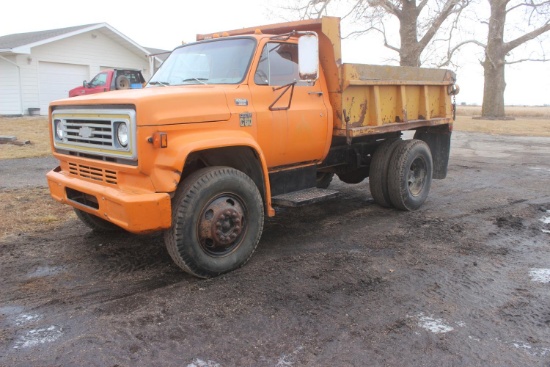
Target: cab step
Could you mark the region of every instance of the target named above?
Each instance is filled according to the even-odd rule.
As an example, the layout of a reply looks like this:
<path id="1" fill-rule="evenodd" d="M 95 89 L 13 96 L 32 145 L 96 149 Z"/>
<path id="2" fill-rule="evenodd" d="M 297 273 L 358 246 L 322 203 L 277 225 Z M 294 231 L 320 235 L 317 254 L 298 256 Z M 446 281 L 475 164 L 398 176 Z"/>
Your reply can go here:
<path id="1" fill-rule="evenodd" d="M 339 193 L 338 191 L 329 189 L 311 188 L 293 192 L 279 195 L 272 197 L 272 204 L 277 206 L 292 207 L 298 207 L 315 203 L 331 199 L 336 197 Z"/>

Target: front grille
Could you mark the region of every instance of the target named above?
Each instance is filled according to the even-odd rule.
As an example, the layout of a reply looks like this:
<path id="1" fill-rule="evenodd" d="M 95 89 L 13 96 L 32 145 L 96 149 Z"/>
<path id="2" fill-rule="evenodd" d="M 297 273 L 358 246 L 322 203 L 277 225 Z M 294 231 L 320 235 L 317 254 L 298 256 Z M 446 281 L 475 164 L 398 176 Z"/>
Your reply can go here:
<path id="1" fill-rule="evenodd" d="M 66 137 L 66 142 L 101 147 L 114 147 L 113 126 L 112 121 L 88 120 L 81 120 L 67 119 L 63 126 Z"/>
<path id="2" fill-rule="evenodd" d="M 76 155 L 93 159 L 112 160 L 122 164 L 132 164 L 137 162 L 137 154 L 136 139 L 137 131 L 135 110 L 127 108 L 102 109 L 80 108 L 72 108 L 68 109 L 55 109 L 52 114 L 52 131 L 54 139 L 54 147 L 58 153 Z M 118 131 L 124 131 L 128 134 L 126 146 L 119 142 Z"/>
<path id="3" fill-rule="evenodd" d="M 70 174 L 89 180 L 94 181 L 99 181 L 104 183 L 116 185 L 118 181 L 117 172 L 113 170 L 108 170 L 96 167 L 74 163 L 69 163 L 69 170 Z"/>

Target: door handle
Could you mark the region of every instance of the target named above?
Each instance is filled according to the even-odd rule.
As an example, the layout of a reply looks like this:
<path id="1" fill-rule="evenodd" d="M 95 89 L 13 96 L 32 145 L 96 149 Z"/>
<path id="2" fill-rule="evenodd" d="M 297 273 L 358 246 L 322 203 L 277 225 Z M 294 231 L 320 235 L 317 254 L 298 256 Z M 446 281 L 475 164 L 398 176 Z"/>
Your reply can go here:
<path id="1" fill-rule="evenodd" d="M 307 93 L 310 95 L 315 95 L 322 96 L 323 94 L 323 92 L 321 91 L 311 91 Z"/>

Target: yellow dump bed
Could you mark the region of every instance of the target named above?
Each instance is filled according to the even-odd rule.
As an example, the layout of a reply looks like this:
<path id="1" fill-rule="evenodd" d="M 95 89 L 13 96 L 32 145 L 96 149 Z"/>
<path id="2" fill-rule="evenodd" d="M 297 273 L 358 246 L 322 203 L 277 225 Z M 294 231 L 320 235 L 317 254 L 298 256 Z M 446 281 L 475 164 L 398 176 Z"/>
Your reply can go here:
<path id="1" fill-rule="evenodd" d="M 355 64 L 342 64 L 341 56 L 340 17 L 325 17 L 317 19 L 268 25 L 223 32 L 223 36 L 228 36 L 259 33 L 276 35 L 289 33 L 293 31 L 315 31 L 319 37 L 320 61 L 326 77 L 330 101 L 333 109 L 334 125 L 333 135 L 350 138 L 413 129 L 420 127 L 453 123 L 453 112 L 450 92 L 454 90 L 455 75 L 451 70 Z M 197 40 L 218 36 L 214 34 L 197 35 Z"/>

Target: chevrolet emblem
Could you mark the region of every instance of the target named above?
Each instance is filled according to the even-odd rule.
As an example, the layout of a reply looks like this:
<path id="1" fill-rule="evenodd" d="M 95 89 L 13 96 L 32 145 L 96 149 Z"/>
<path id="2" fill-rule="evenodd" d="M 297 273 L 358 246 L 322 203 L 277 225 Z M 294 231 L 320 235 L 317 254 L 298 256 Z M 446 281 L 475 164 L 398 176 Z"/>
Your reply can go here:
<path id="1" fill-rule="evenodd" d="M 83 138 L 88 138 L 92 137 L 93 133 L 93 131 L 90 127 L 86 126 L 79 128 L 79 132 L 78 135 Z"/>

